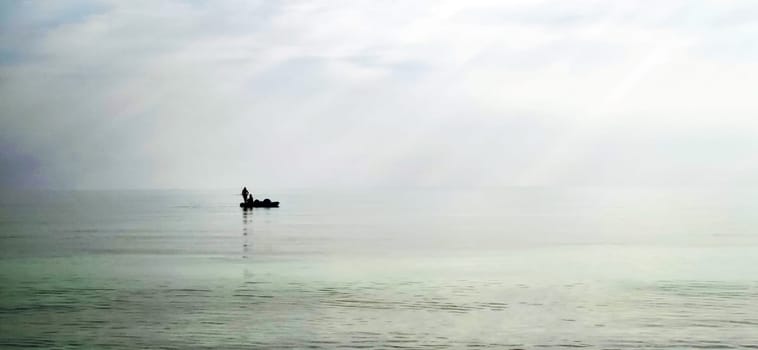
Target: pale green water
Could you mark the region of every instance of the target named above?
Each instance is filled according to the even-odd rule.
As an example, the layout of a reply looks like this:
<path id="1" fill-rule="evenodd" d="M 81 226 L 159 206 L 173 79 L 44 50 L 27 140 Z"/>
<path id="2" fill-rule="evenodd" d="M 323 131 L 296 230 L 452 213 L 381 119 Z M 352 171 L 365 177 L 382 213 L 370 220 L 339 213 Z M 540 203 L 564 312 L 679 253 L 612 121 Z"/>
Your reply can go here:
<path id="1" fill-rule="evenodd" d="M 3 197 L 0 220 L 0 347 L 61 348 L 340 348 L 550 348 L 583 347 L 600 349 L 679 348 L 758 348 L 758 205 L 758 193 L 733 191 L 585 190 L 514 189 L 485 191 L 437 191 L 265 193 L 283 202 L 281 209 L 241 211 L 235 191 L 205 192 L 177 191 L 149 192 L 42 192 L 8 194 Z"/>

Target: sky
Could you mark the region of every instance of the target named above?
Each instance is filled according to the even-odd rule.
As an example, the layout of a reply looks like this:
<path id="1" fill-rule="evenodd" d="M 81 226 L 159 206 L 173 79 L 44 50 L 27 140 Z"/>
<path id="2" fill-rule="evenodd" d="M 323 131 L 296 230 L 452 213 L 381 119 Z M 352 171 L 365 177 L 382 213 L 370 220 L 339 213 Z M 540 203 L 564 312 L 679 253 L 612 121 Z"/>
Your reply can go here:
<path id="1" fill-rule="evenodd" d="M 431 187 L 566 186 L 753 186 L 758 184 L 758 105 L 758 3 L 751 1 L 520 1 L 199 1 L 83 1 L 11 1 L 0 1 L 0 187 L 82 189 L 190 188 Z"/>

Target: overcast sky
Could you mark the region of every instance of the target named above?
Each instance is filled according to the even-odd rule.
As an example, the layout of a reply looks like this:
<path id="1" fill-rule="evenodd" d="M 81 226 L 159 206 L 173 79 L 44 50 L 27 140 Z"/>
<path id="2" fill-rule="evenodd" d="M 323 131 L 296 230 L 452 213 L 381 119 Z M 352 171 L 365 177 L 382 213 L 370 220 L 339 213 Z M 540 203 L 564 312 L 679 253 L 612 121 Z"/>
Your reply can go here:
<path id="1" fill-rule="evenodd" d="M 214 188 L 247 185 L 252 187 L 391 186 L 722 186 L 758 184 L 758 3 L 751 1 L 165 1 L 74 1 L 0 1 L 0 186 L 70 188 Z"/>

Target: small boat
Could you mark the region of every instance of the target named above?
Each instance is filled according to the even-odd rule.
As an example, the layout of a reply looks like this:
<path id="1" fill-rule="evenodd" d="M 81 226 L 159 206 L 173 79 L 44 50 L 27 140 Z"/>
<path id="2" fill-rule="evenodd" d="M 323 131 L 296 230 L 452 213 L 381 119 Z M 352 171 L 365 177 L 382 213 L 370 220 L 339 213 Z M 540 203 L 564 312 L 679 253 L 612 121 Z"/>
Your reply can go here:
<path id="1" fill-rule="evenodd" d="M 252 202 L 242 202 L 238 205 L 242 208 L 248 209 L 249 208 L 278 208 L 279 206 L 279 202 L 277 201 L 271 201 L 271 200 L 267 198 L 262 201 L 258 200 L 257 199 Z"/>

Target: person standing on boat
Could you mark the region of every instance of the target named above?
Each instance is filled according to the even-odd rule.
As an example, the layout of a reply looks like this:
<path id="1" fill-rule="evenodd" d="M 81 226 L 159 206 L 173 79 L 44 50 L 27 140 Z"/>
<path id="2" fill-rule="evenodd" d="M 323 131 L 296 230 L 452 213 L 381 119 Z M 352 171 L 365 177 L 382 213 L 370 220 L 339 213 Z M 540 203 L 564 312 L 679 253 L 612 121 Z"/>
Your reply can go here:
<path id="1" fill-rule="evenodd" d="M 241 194 L 243 198 L 243 202 L 247 202 L 249 192 L 246 187 L 243 187 L 242 193 Z"/>

